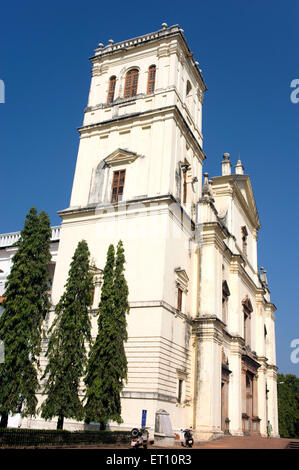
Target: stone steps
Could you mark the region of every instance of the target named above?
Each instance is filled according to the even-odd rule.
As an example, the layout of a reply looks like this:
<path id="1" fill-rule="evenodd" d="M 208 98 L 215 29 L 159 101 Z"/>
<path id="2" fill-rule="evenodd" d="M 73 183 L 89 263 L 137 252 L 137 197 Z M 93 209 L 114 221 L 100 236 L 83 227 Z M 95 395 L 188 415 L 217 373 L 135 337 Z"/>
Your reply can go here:
<path id="1" fill-rule="evenodd" d="M 295 441 L 290 441 L 288 445 L 287 444 L 287 449 L 299 449 L 299 440 Z"/>

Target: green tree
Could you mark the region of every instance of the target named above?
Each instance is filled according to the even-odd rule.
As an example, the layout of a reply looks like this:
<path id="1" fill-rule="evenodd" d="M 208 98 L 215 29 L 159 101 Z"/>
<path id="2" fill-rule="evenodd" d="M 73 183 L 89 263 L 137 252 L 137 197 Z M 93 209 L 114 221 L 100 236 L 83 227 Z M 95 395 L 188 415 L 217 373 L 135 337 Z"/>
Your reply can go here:
<path id="1" fill-rule="evenodd" d="M 6 427 L 9 413 L 13 414 L 21 411 L 22 416 L 35 416 L 37 401 L 39 357 L 41 350 L 41 330 L 43 321 L 49 309 L 50 305 L 48 294 L 50 278 L 47 266 L 51 259 L 50 248 L 51 231 L 49 219 L 46 213 L 42 211 L 38 216 L 36 208 L 32 207 L 26 217 L 24 227 L 16 244 L 17 250 L 12 259 L 12 267 L 6 283 L 3 303 L 4 311 L 0 319 L 0 339 L 4 342 L 5 352 L 5 361 L 0 366 L 0 405 L 1 427 Z"/>
<path id="2" fill-rule="evenodd" d="M 291 374 L 282 375 L 284 374 L 278 374 L 278 404 L 279 426 L 279 432 L 281 437 L 292 438 L 299 438 L 299 378 Z"/>
<path id="3" fill-rule="evenodd" d="M 128 289 L 124 274 L 124 266 L 125 260 L 123 247 L 120 241 L 117 250 L 116 259 L 113 245 L 109 246 L 103 277 L 103 285 L 99 307 L 98 326 L 98 332 L 95 342 L 90 351 L 87 372 L 85 379 L 86 388 L 85 421 L 88 423 L 92 421 L 101 423 L 102 428 L 110 420 L 122 423 L 120 394 L 127 376 L 127 362 L 125 354 L 124 343 L 127 339 L 126 320 L 126 315 L 129 311 L 128 300 Z"/>
<path id="4" fill-rule="evenodd" d="M 64 292 L 55 309 L 56 316 L 49 331 L 49 341 L 46 355 L 48 360 L 43 377 L 46 381 L 44 393 L 47 397 L 41 406 L 42 416 L 45 420 L 58 416 L 57 429 L 63 429 L 64 418 L 83 419 L 83 407 L 79 396 L 80 392 L 80 379 L 84 376 L 86 361 L 86 343 L 91 342 L 91 325 L 89 317 L 89 307 L 92 301 L 93 276 L 90 269 L 90 254 L 86 241 L 82 240 L 78 244 L 72 260 Z"/>
<path id="5" fill-rule="evenodd" d="M 127 378 L 127 362 L 124 345 L 128 338 L 127 331 L 127 325 L 126 316 L 129 312 L 128 295 L 128 286 L 124 274 L 125 266 L 125 259 L 122 241 L 119 241 L 117 248 L 116 257 L 114 277 L 114 304 L 115 308 L 114 312 L 115 322 L 115 327 L 117 331 L 116 344 L 117 349 L 116 360 L 116 369 L 118 374 L 120 391 L 122 390 L 124 382 Z"/>

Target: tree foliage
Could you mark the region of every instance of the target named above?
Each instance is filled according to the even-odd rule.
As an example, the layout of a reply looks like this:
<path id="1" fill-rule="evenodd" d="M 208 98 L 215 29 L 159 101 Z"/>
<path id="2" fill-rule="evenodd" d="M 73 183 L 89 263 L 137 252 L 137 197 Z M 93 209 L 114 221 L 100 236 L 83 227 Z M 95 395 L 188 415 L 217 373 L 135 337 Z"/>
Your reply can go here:
<path id="1" fill-rule="evenodd" d="M 127 340 L 127 330 L 126 315 L 129 311 L 128 300 L 128 289 L 124 274 L 125 257 L 122 242 L 119 242 L 115 260 L 115 250 L 113 245 L 109 246 L 103 277 L 103 282 L 98 320 L 98 332 L 95 342 L 90 351 L 87 372 L 85 379 L 86 389 L 85 422 L 100 422 L 105 425 L 110 420 L 122 423 L 120 394 L 127 376 L 127 362 L 123 343 Z"/>
<path id="2" fill-rule="evenodd" d="M 62 428 L 64 418 L 83 419 L 83 408 L 80 398 L 80 380 L 84 374 L 86 362 L 86 343 L 91 342 L 91 326 L 88 312 L 88 308 L 92 302 L 93 277 L 90 267 L 90 254 L 86 241 L 82 240 L 78 244 L 71 263 L 65 290 L 55 309 L 56 316 L 50 329 L 48 347 L 46 355 L 48 359 L 43 378 L 46 378 L 44 393 L 47 397 L 41 408 L 43 418 L 48 419 L 58 416 L 58 428 Z"/>
<path id="3" fill-rule="evenodd" d="M 38 376 L 39 357 L 41 350 L 41 334 L 42 324 L 50 306 L 48 295 L 50 278 L 47 266 L 51 260 L 50 247 L 51 231 L 48 215 L 42 211 L 38 216 L 36 208 L 32 207 L 26 217 L 24 227 L 16 244 L 17 250 L 12 259 L 12 267 L 6 283 L 3 303 L 4 311 L 0 319 L 0 339 L 4 342 L 5 352 L 5 361 L 0 366 L 0 412 L 4 425 L 7 424 L 7 414 L 12 413 L 22 412 L 22 416 L 30 416 L 35 415 L 37 402 L 36 395 L 38 387 Z"/>
<path id="4" fill-rule="evenodd" d="M 284 375 L 282 374 L 278 374 L 278 404 L 279 426 L 279 432 L 281 437 L 292 438 L 299 438 L 299 378 L 291 374 Z"/>

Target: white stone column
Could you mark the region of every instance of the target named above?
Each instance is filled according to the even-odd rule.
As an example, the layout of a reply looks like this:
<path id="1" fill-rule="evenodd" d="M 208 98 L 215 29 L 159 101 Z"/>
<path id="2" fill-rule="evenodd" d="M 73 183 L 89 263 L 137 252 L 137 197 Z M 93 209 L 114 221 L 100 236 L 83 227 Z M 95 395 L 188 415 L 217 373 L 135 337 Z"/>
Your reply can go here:
<path id="1" fill-rule="evenodd" d="M 240 264 L 240 260 L 238 259 L 232 260 L 230 266 L 230 275 L 228 285 L 229 283 L 230 295 L 229 299 L 228 320 L 228 329 L 231 334 L 236 335 L 243 337 L 242 322 L 242 307 L 240 299 L 241 298 L 240 289 L 240 280 L 239 276 Z"/>
<path id="2" fill-rule="evenodd" d="M 276 365 L 276 351 L 275 330 L 275 317 L 272 306 L 271 304 L 266 306 L 265 310 L 266 316 L 267 340 L 268 347 L 267 348 L 267 352 L 268 364 L 272 365 Z"/>
<path id="3" fill-rule="evenodd" d="M 231 435 L 243 435 L 242 428 L 242 385 L 241 362 L 241 357 L 242 353 L 241 348 L 238 342 L 233 342 L 231 345 L 229 360 L 229 367 L 232 372 L 229 378 L 229 403 L 228 410 L 229 408 L 230 430 Z"/>
<path id="4" fill-rule="evenodd" d="M 198 373 L 197 388 L 196 415 L 196 428 L 195 433 L 197 439 L 207 439 L 223 434 L 221 427 L 221 368 L 222 364 L 221 357 L 221 346 L 222 342 L 221 333 L 221 327 L 217 320 L 207 319 L 200 319 L 198 327 L 199 344 L 198 353 Z"/>
<path id="5" fill-rule="evenodd" d="M 216 316 L 220 319 L 222 319 L 222 255 L 221 251 L 222 245 L 222 234 L 216 224 L 204 223 L 202 231 L 202 242 L 200 247 L 201 253 L 201 267 L 200 290 L 200 315 L 208 316 Z"/>
<path id="6" fill-rule="evenodd" d="M 263 437 L 267 435 L 266 429 L 267 421 L 267 410 L 266 387 L 266 366 L 265 361 L 259 358 L 259 363 L 260 361 L 261 366 L 258 370 L 258 416 L 261 420 L 260 425 L 260 432 Z"/>
<path id="7" fill-rule="evenodd" d="M 268 396 L 268 419 L 272 426 L 272 437 L 279 437 L 278 420 L 277 392 L 277 376 L 276 367 L 269 367 L 267 371 L 267 387 L 269 391 Z"/>

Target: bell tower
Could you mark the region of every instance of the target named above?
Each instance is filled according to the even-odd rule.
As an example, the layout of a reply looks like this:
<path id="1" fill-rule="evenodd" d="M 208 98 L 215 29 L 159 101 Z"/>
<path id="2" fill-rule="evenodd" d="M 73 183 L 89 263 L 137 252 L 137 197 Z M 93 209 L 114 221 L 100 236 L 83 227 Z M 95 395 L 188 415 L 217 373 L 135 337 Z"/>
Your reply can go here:
<path id="1" fill-rule="evenodd" d="M 172 194 L 177 200 L 190 207 L 197 201 L 201 193 L 201 184 L 202 162 L 205 157 L 202 150 L 202 110 L 203 94 L 206 88 L 202 75 L 186 42 L 183 31 L 178 25 L 168 27 L 164 22 L 160 31 L 115 44 L 111 39 L 106 47 L 99 43 L 92 59 L 92 74 L 88 105 L 85 110 L 83 125 L 80 129 L 80 143 L 71 199 L 70 208 L 79 207 L 88 207 L 92 204 L 108 203 L 160 196 L 166 194 Z"/>
<path id="2" fill-rule="evenodd" d="M 191 343 L 192 317 L 197 316 L 197 285 L 194 279 L 194 252 L 195 206 L 201 196 L 202 164 L 205 156 L 202 149 L 202 108 L 205 83 L 198 65 L 189 49 L 182 29 L 177 25 L 169 27 L 163 22 L 162 28 L 155 32 L 118 43 L 99 44 L 91 60 L 92 74 L 88 104 L 85 110 L 83 124 L 79 129 L 80 142 L 70 203 L 69 207 L 59 212 L 62 219 L 59 248 L 52 291 L 53 305 L 57 304 L 63 292 L 71 259 L 79 241 L 83 239 L 87 241 L 96 270 L 104 270 L 108 245 L 123 241 L 126 260 L 126 277 L 129 289 L 128 341 L 126 345 L 128 364 L 128 382 L 122 393 L 122 406 L 123 428 L 128 429 L 140 424 L 142 410 L 148 409 L 147 424 L 154 432 L 157 415 L 162 411 L 169 415 L 174 430 L 192 425 L 192 350 Z M 100 297 L 99 291 L 94 302 L 94 316 Z"/>

